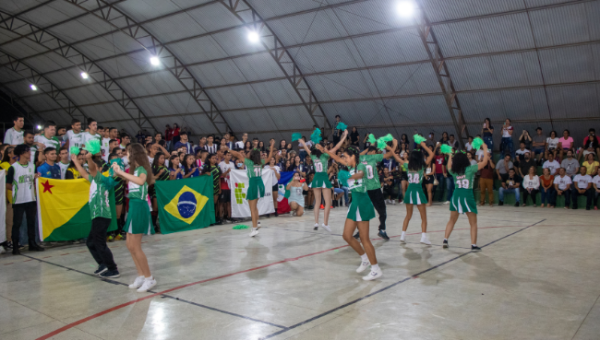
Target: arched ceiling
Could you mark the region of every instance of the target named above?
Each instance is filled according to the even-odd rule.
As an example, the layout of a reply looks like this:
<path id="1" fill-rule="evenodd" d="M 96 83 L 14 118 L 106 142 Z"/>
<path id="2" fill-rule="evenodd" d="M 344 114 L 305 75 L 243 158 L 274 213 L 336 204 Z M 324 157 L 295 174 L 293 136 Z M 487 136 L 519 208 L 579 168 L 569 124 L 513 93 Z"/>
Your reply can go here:
<path id="1" fill-rule="evenodd" d="M 247 131 L 260 138 L 288 138 L 292 131 L 309 131 L 315 125 L 333 124 L 338 113 L 348 125 L 380 135 L 388 132 L 413 134 L 416 128 L 423 133 L 461 130 L 463 121 L 470 134 L 478 134 L 485 116 L 497 122 L 510 117 L 518 129 L 570 129 L 575 136 L 586 135 L 587 128 L 600 120 L 600 0 L 414 0 L 419 9 L 413 16 L 403 17 L 396 11 L 398 0 L 112 0 L 3 0 L 0 4 L 0 50 L 32 68 L 72 100 L 81 111 L 107 125 L 114 125 L 134 132 L 143 127 L 161 129 L 167 124 L 189 125 L 196 134 L 223 132 L 227 127 L 237 133 Z M 40 91 L 29 90 L 31 80 L 12 70 L 8 62 L 0 61 L 0 82 L 37 112 L 66 125 L 71 118 Z M 85 82 L 79 75 L 82 65 L 95 65 L 105 76 Z M 125 97 L 144 117 L 132 115 L 122 104 Z M 257 31 L 262 36 L 259 43 L 249 42 L 248 31 Z M 60 53 L 69 47 L 80 53 L 79 60 Z M 104 86 L 108 81 L 122 89 L 118 97 Z M 153 66 L 148 59 L 155 53 L 161 57 L 161 66 Z M 12 17 L 31 25 L 14 27 Z M 52 36 L 68 45 L 49 45 Z"/>

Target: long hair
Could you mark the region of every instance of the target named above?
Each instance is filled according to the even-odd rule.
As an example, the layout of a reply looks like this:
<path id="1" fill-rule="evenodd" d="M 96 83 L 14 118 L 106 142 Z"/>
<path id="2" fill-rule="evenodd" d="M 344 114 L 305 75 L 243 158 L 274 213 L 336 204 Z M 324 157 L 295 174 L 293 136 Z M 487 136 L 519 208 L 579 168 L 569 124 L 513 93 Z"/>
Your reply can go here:
<path id="1" fill-rule="evenodd" d="M 408 169 L 412 171 L 420 171 L 426 167 L 426 164 L 422 150 L 420 148 L 412 151 L 409 155 Z"/>
<path id="2" fill-rule="evenodd" d="M 471 165 L 470 161 L 465 153 L 461 152 L 457 152 L 454 156 L 452 162 L 452 169 L 451 167 L 452 172 L 458 175 L 462 175 L 464 174 L 467 167 Z"/>
<path id="3" fill-rule="evenodd" d="M 316 145 L 311 148 L 311 155 L 313 155 L 317 157 L 318 158 L 320 158 L 322 154 L 322 151 L 317 148 Z"/>
<path id="4" fill-rule="evenodd" d="M 154 178 L 151 166 L 150 166 L 148 158 L 144 148 L 141 144 L 137 143 L 133 143 L 128 146 L 130 167 L 134 172 L 137 167 L 143 167 L 147 173 L 147 177 L 146 182 L 150 185 L 154 183 Z"/>
<path id="5" fill-rule="evenodd" d="M 261 159 L 261 154 L 260 150 L 256 149 L 252 149 L 254 150 L 251 150 L 249 155 L 248 156 L 249 159 L 256 165 L 260 165 L 262 164 Z"/>
<path id="6" fill-rule="evenodd" d="M 7 146 L 9 147 L 5 148 L 1 163 L 2 162 L 3 163 L 5 162 L 10 163 L 10 158 L 9 154 L 14 151 L 14 147 L 12 146 Z M 13 155 L 14 157 L 14 154 Z"/>
<path id="7" fill-rule="evenodd" d="M 190 172 L 189 171 L 195 168 L 196 166 L 196 161 L 192 162 L 191 166 L 188 166 L 187 158 L 191 157 L 195 159 L 194 155 L 190 154 L 186 154 L 183 161 L 183 167 L 186 174 Z"/>
<path id="8" fill-rule="evenodd" d="M 355 164 L 354 168 L 356 169 L 360 161 L 360 152 L 357 148 L 353 146 L 349 146 L 345 151 L 348 156 L 354 158 L 355 162 Z"/>
<path id="9" fill-rule="evenodd" d="M 154 169 L 158 169 L 159 165 L 160 166 L 159 162 L 160 156 L 164 156 L 164 153 L 162 152 L 157 152 L 153 160 L 152 166 Z"/>

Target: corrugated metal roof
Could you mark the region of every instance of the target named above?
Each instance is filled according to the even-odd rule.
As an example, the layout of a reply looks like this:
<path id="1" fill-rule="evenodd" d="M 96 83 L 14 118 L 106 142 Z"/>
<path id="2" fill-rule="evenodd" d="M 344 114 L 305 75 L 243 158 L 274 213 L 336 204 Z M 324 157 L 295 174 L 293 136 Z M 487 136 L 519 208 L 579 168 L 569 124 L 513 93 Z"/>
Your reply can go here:
<path id="1" fill-rule="evenodd" d="M 533 11 L 530 15 L 537 46 L 549 46 L 565 44 L 586 41 L 590 41 L 588 18 L 587 16 L 588 4 L 575 4 L 573 5 L 537 11 Z M 590 18 L 598 26 L 599 17 Z"/>
<path id="2" fill-rule="evenodd" d="M 600 54 L 599 43 L 592 45 L 588 45 L 560 48 L 556 48 L 540 51 L 541 66 L 543 71 L 546 82 L 550 84 L 588 81 L 599 80 L 600 70 L 600 64 L 598 61 Z"/>

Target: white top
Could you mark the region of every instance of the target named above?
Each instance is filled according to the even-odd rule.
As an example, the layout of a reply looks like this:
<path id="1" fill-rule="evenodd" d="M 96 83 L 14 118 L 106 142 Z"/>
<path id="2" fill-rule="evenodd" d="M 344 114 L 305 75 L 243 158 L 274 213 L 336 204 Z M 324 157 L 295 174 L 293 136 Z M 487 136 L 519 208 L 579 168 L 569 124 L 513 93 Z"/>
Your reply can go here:
<path id="1" fill-rule="evenodd" d="M 482 161 L 484 157 L 484 150 L 482 149 L 478 149 L 480 150 L 477 150 L 475 155 L 477 160 L 480 161 Z"/>
<path id="2" fill-rule="evenodd" d="M 474 159 L 473 158 L 470 162 L 471 165 L 476 165 L 479 163 Z"/>
<path id="3" fill-rule="evenodd" d="M 593 176 L 592 183 L 596 185 L 596 188 L 600 189 L 600 175 L 596 175 L 594 178 Z"/>
<path id="4" fill-rule="evenodd" d="M 68 130 L 64 136 L 63 135 L 63 140 L 68 142 L 69 148 L 74 146 L 81 149 L 82 141 L 82 132 L 78 133 L 74 133 L 73 130 Z M 71 158 L 71 154 L 69 150 L 69 161 Z"/>
<path id="5" fill-rule="evenodd" d="M 556 184 L 558 185 L 558 189 L 562 191 L 566 189 L 567 187 L 567 185 L 572 184 L 571 178 L 570 177 L 565 175 L 564 177 L 558 176 L 555 177 L 554 184 Z"/>
<path id="6" fill-rule="evenodd" d="M 586 175 L 577 174 L 574 178 L 572 182 L 577 183 L 577 188 L 580 189 L 587 189 L 588 184 L 591 183 L 592 183 L 593 180 L 591 176 L 586 174 Z"/>
<path id="7" fill-rule="evenodd" d="M 13 193 L 13 204 L 18 204 L 32 202 L 36 202 L 35 188 L 34 184 L 35 178 L 35 166 L 31 161 L 27 165 L 23 165 L 18 162 L 14 162 L 11 166 L 14 170 L 12 195 Z"/>
<path id="8" fill-rule="evenodd" d="M 44 136 L 44 135 L 34 136 L 34 142 L 40 143 L 44 145 L 45 145 L 46 148 L 54 148 L 58 150 L 59 148 L 60 150 L 60 142 L 57 141 L 51 138 L 49 139 Z"/>
<path id="9" fill-rule="evenodd" d="M 88 132 L 84 132 L 82 133 L 81 142 L 81 146 L 85 146 L 86 143 L 91 140 L 96 139 L 100 141 L 101 141 L 102 137 L 98 134 L 93 135 Z"/>
<path id="10" fill-rule="evenodd" d="M 273 186 L 278 184 L 278 181 L 275 175 L 274 177 L 273 175 L 272 180 L 272 184 L 271 182 L 270 186 Z M 280 167 L 276 165 L 273 167 L 277 173 L 280 173 Z M 270 165 L 266 165 L 265 167 L 264 165 L 264 171 L 269 170 L 271 169 Z"/>
<path id="11" fill-rule="evenodd" d="M 540 185 L 540 181 L 538 176 L 536 175 L 535 174 L 533 178 L 530 178 L 530 175 L 526 175 L 523 179 L 523 180 L 522 184 L 524 189 L 535 189 L 535 190 L 539 189 Z"/>
<path id="12" fill-rule="evenodd" d="M 108 163 L 109 149 L 109 144 L 110 138 L 102 138 L 101 143 L 101 150 L 102 156 L 106 163 L 107 161 Z"/>
<path id="13" fill-rule="evenodd" d="M 543 169 L 549 168 L 548 169 L 550 170 L 550 174 L 552 175 L 556 175 L 555 174 L 560 167 L 560 164 L 555 160 L 551 162 L 547 160 L 548 161 L 545 161 L 543 165 Z"/>
<path id="14" fill-rule="evenodd" d="M 15 145 L 23 144 L 24 142 L 24 131 L 22 130 L 18 132 L 13 128 L 8 129 L 5 134 L 4 140 L 4 144 Z"/>
<path id="15" fill-rule="evenodd" d="M 527 153 L 531 151 L 527 149 L 521 150 L 522 149 L 517 149 L 515 152 L 515 154 L 520 155 L 525 155 L 523 154 Z"/>
<path id="16" fill-rule="evenodd" d="M 237 141 L 235 144 L 235 146 L 236 148 L 242 150 L 240 149 L 244 149 L 244 142 L 242 141 Z"/>
<path id="17" fill-rule="evenodd" d="M 471 151 L 473 148 L 471 143 L 467 142 L 465 145 L 465 147 L 467 151 Z"/>
<path id="18" fill-rule="evenodd" d="M 63 181 L 66 177 L 66 172 L 68 168 L 69 164 L 70 163 L 64 164 L 59 161 L 60 162 L 55 163 L 59 165 L 61 172 L 61 179 L 63 179 Z"/>
<path id="19" fill-rule="evenodd" d="M 502 137 L 505 138 L 510 138 L 511 136 L 512 135 L 508 132 L 514 129 L 513 128 L 512 126 L 507 126 L 509 127 L 503 127 L 502 132 Z"/>
<path id="20" fill-rule="evenodd" d="M 546 141 L 548 145 L 548 149 L 556 149 L 559 143 L 559 138 L 555 138 L 553 139 L 549 137 L 548 137 Z"/>
<path id="21" fill-rule="evenodd" d="M 235 170 L 235 165 L 232 159 L 228 164 L 223 161 L 218 164 L 218 165 L 220 169 L 223 174 L 228 170 L 231 169 L 231 170 Z M 226 177 L 226 180 L 231 190 L 230 174 L 229 173 Z"/>

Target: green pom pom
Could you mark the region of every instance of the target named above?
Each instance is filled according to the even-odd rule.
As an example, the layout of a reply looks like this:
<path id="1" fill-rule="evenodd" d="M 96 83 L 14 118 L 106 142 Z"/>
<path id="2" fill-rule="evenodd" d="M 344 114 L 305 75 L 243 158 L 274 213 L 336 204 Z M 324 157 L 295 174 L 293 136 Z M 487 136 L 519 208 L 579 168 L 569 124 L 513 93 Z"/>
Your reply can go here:
<path id="1" fill-rule="evenodd" d="M 318 128 L 317 127 L 313 133 L 312 133 L 311 137 L 311 141 L 316 144 L 320 143 L 322 139 L 321 134 L 321 130 Z"/>
<path id="2" fill-rule="evenodd" d="M 446 144 L 442 144 L 441 147 L 441 152 L 444 154 L 451 154 L 452 152 L 452 147 Z"/>
<path id="3" fill-rule="evenodd" d="M 372 145 L 375 145 L 377 141 L 376 140 L 375 136 L 373 134 L 369 134 L 368 138 L 368 142 Z"/>
<path id="4" fill-rule="evenodd" d="M 348 187 L 348 180 L 351 176 L 349 172 L 345 170 L 340 170 L 338 176 L 338 180 L 340 184 L 341 185 L 347 187 Z"/>
<path id="5" fill-rule="evenodd" d="M 95 139 L 87 142 L 84 149 L 89 152 L 93 155 L 100 153 L 101 148 L 101 144 L 99 140 Z"/>
<path id="6" fill-rule="evenodd" d="M 301 139 L 302 137 L 301 133 L 293 133 L 291 139 L 292 142 L 296 141 Z"/>
<path id="7" fill-rule="evenodd" d="M 417 134 L 416 133 L 413 137 L 414 141 L 417 145 L 421 144 L 421 143 L 426 141 L 427 139 Z"/>
<path id="8" fill-rule="evenodd" d="M 385 141 L 386 143 L 394 140 L 393 136 L 390 134 L 388 134 L 384 136 L 379 138 L 381 140 Z"/>
<path id="9" fill-rule="evenodd" d="M 336 129 L 341 130 L 343 131 L 347 129 L 347 125 L 345 123 L 341 122 L 340 121 L 337 125 Z"/>
<path id="10" fill-rule="evenodd" d="M 479 137 L 478 137 L 474 139 L 472 143 L 472 147 L 476 150 L 479 150 L 484 143 L 484 141 Z"/>
<path id="11" fill-rule="evenodd" d="M 80 149 L 79 148 L 75 146 L 71 146 L 70 149 L 70 154 L 78 155 L 80 153 Z"/>
<path id="12" fill-rule="evenodd" d="M 238 230 L 245 229 L 249 229 L 250 227 L 246 225 L 239 225 L 235 226 L 231 229 Z"/>

